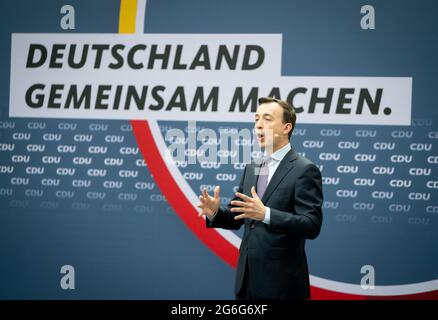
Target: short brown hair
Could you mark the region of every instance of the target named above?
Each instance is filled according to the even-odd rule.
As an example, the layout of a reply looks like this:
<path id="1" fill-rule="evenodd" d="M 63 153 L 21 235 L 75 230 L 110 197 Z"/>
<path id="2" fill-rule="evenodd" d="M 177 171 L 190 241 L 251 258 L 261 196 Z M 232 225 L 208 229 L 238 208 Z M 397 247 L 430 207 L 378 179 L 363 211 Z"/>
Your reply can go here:
<path id="1" fill-rule="evenodd" d="M 278 99 L 271 97 L 262 97 L 258 99 L 259 105 L 266 103 L 276 102 L 278 104 L 283 108 L 283 117 L 282 122 L 285 123 L 291 123 L 292 125 L 292 130 L 288 133 L 289 140 L 295 127 L 296 119 L 296 113 L 293 107 L 287 102 L 283 100 Z"/>

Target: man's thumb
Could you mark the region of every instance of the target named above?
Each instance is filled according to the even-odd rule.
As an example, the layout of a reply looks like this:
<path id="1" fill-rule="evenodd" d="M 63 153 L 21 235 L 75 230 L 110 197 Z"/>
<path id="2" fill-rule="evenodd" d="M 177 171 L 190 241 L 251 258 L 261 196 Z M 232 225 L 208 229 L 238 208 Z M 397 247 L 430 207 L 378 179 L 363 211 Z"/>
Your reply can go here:
<path id="1" fill-rule="evenodd" d="M 253 196 L 253 198 L 259 198 L 258 194 L 256 192 L 255 187 L 254 185 L 251 189 L 251 192 Z"/>

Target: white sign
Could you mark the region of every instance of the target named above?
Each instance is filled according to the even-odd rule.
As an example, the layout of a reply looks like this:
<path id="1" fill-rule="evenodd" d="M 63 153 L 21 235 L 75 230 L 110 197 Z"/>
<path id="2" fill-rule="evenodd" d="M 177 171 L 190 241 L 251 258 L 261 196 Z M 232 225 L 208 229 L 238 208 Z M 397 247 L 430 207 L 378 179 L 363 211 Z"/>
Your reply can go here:
<path id="1" fill-rule="evenodd" d="M 411 111 L 412 77 L 298 77 L 281 75 L 282 37 L 277 34 L 134 34 L 13 34 L 11 54 L 10 109 L 9 116 L 13 117 L 154 120 L 182 120 L 244 122 L 253 122 L 258 98 L 264 96 L 273 96 L 287 101 L 295 107 L 299 123 L 351 124 L 372 125 L 411 125 Z"/>

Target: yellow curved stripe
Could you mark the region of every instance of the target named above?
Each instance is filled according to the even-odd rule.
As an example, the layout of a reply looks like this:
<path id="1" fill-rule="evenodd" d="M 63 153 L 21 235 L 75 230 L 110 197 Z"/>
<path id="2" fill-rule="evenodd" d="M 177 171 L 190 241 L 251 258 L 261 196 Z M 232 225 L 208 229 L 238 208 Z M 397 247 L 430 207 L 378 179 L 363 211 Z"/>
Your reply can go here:
<path id="1" fill-rule="evenodd" d="M 119 33 L 135 33 L 136 29 L 136 22 L 137 4 L 137 0 L 121 0 L 120 4 L 119 25 Z"/>

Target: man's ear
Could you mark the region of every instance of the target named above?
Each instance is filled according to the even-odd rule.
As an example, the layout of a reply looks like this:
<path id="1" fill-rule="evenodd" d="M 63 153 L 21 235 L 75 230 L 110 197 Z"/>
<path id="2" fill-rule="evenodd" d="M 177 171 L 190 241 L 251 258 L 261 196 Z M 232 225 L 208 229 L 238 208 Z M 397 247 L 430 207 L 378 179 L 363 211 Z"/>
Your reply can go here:
<path id="1" fill-rule="evenodd" d="M 284 127 L 285 131 L 286 129 L 287 131 L 283 133 L 287 134 L 293 130 L 292 124 L 290 123 L 286 123 Z"/>

